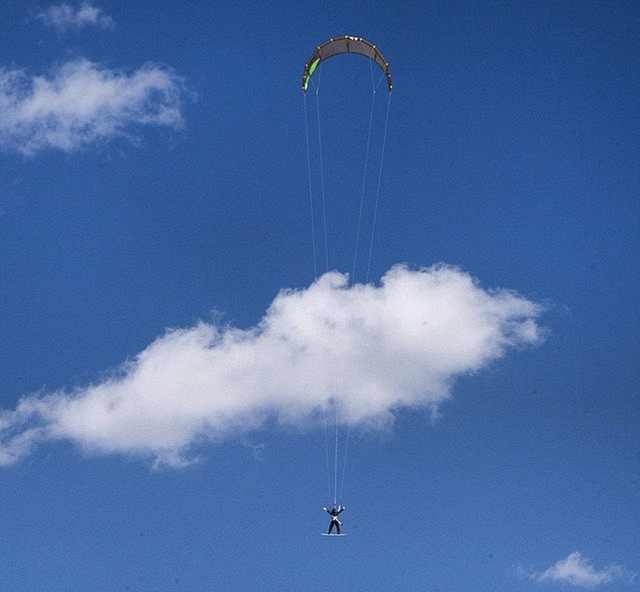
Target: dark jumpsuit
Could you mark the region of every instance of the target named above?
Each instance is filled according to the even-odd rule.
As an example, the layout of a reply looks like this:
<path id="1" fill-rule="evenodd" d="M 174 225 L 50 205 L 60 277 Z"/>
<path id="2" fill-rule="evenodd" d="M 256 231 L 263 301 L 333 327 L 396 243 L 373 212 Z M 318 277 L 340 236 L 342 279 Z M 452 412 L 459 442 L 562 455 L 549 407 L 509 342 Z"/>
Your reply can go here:
<path id="1" fill-rule="evenodd" d="M 336 507 L 332 507 L 331 509 L 323 508 L 326 512 L 330 514 L 331 520 L 328 530 L 327 534 L 330 534 L 335 526 L 338 535 L 342 534 L 341 533 L 341 523 L 338 518 L 338 516 L 345 508 L 341 506 Z"/>

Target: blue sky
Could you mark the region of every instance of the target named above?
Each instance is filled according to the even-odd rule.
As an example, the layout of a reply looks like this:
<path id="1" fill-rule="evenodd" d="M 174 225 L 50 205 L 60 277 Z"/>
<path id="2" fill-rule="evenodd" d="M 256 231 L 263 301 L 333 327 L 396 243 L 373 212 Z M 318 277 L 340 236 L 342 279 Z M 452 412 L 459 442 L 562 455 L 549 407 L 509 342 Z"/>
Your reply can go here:
<path id="1" fill-rule="evenodd" d="M 321 590 L 331 585 L 353 590 L 526 591 L 565 589 L 635 590 L 640 567 L 639 200 L 640 7 L 634 2 L 275 2 L 191 3 L 107 1 L 81 4 L 6 0 L 0 9 L 0 494 L 3 504 L 0 544 L 0 589 L 23 591 Z M 324 275 L 315 88 L 306 96 L 313 168 L 308 175 L 301 73 L 317 43 L 346 33 L 376 42 L 391 65 L 394 78 L 368 286 L 363 285 L 367 247 L 359 254 L 355 284 L 349 283 L 372 92 L 369 61 L 352 55 L 333 58 L 318 71 L 330 274 Z M 321 507 L 332 501 L 323 416 L 329 415 L 328 441 L 337 408 L 341 472 L 347 431 L 349 446 L 340 499 L 346 506 L 343 539 L 319 537 L 328 524 Z M 370 238 L 387 97 L 380 89 L 375 98 L 371 154 L 365 185 L 362 236 Z M 319 267 L 315 284 L 308 181 L 312 187 Z"/>

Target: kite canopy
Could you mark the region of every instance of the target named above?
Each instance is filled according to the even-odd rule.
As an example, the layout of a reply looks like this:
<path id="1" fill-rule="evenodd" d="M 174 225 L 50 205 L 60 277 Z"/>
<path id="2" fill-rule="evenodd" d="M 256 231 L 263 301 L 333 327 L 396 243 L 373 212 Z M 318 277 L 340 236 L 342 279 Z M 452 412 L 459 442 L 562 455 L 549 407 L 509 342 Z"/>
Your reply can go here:
<path id="1" fill-rule="evenodd" d="M 346 36 L 336 38 L 332 38 L 318 46 L 308 61 L 305 65 L 302 80 L 302 90 L 306 92 L 313 74 L 321 62 L 335 55 L 346 53 L 353 53 L 362 55 L 376 62 L 381 68 L 386 76 L 389 92 L 391 92 L 393 85 L 389 65 L 385 59 L 375 46 L 363 38 L 350 36 Z"/>

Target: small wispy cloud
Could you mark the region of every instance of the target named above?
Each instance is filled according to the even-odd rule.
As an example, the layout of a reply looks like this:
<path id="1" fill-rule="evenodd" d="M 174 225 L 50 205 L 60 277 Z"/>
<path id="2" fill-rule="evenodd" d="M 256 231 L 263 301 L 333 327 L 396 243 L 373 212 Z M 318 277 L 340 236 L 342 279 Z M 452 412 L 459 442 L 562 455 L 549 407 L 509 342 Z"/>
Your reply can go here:
<path id="1" fill-rule="evenodd" d="M 22 70 L 0 69 L 0 148 L 17 151 L 27 155 L 49 148 L 70 152 L 97 141 L 116 137 L 137 138 L 136 130 L 141 126 L 164 126 L 175 129 L 182 127 L 183 119 L 181 109 L 185 91 L 184 81 L 169 69 L 149 63 L 130 74 L 105 68 L 84 58 L 66 63 L 45 76 L 30 76 Z"/>
<path id="2" fill-rule="evenodd" d="M 79 29 L 85 27 L 96 27 L 106 29 L 115 27 L 115 21 L 96 6 L 88 1 L 84 1 L 76 8 L 66 3 L 51 6 L 38 14 L 38 19 L 48 26 L 53 28 L 61 33 L 73 29 Z"/>
<path id="3" fill-rule="evenodd" d="M 633 580 L 632 576 L 620 565 L 612 564 L 599 569 L 593 566 L 589 559 L 584 558 L 580 552 L 576 551 L 559 561 L 544 571 L 528 573 L 528 577 L 537 582 L 571 585 L 584 588 L 590 588 L 624 579 Z"/>
<path id="4" fill-rule="evenodd" d="M 338 422 L 371 429 L 389 429 L 397 409 L 435 410 L 448 399 L 457 376 L 478 371 L 503 355 L 510 348 L 540 343 L 544 333 L 536 321 L 544 308 L 507 290 L 485 291 L 471 276 L 454 267 L 440 266 L 417 270 L 395 265 L 383 278 L 380 285 L 349 285 L 346 276 L 337 272 L 327 273 L 306 289 L 281 291 L 256 327 L 243 330 L 206 323 L 185 329 L 169 331 L 108 379 L 87 387 L 23 398 L 14 410 L 0 410 L 0 465 L 12 464 L 47 442 L 67 440 L 90 452 L 145 457 L 177 468 L 198 459 L 198 443 L 232 438 L 244 441 L 260 459 L 264 447 L 250 435 L 266 423 L 304 427 L 320 425 L 323 409 L 332 405 Z"/>
<path id="5" fill-rule="evenodd" d="M 263 442 L 257 442 L 254 440 L 249 438 L 245 438 L 241 441 L 243 446 L 251 451 L 251 454 L 254 459 L 260 462 L 264 462 L 266 446 Z"/>

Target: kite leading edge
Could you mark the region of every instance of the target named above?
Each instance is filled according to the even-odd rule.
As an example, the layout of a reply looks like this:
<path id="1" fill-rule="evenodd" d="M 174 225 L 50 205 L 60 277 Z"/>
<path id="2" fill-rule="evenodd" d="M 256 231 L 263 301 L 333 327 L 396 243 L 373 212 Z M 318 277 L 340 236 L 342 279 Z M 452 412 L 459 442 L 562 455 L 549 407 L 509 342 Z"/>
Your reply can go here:
<path id="1" fill-rule="evenodd" d="M 387 81 L 389 93 L 393 87 L 389 64 L 382 55 L 375 45 L 360 37 L 350 36 L 346 35 L 341 37 L 329 39 L 317 47 L 305 65 L 302 80 L 302 91 L 306 92 L 314 72 L 323 61 L 333 56 L 345 53 L 353 53 L 362 55 L 376 62 L 383 71 Z"/>

